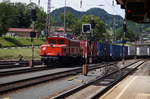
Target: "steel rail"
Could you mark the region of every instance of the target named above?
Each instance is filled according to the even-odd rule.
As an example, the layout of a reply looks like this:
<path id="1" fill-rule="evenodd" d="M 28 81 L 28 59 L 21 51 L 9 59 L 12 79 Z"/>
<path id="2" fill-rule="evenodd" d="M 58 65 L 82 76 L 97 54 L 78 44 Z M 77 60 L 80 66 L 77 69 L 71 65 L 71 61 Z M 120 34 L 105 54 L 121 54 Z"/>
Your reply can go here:
<path id="1" fill-rule="evenodd" d="M 10 75 L 14 75 L 26 73 L 39 71 L 46 70 L 48 70 L 52 68 L 42 67 L 34 67 L 30 68 L 31 67 L 28 68 L 15 70 L 5 71 L 0 72 L 0 77 L 9 76 Z"/>
<path id="2" fill-rule="evenodd" d="M 12 75 L 21 74 L 26 73 L 40 71 L 45 70 L 54 69 L 50 67 L 46 67 L 42 66 L 44 67 L 35 67 L 22 69 L 13 70 L 7 71 L 0 71 L 0 77 L 2 77 Z M 64 65 L 63 65 L 63 67 L 69 67 Z M 51 66 L 54 67 L 56 66 Z M 74 67 L 76 67 L 75 65 Z"/>
<path id="3" fill-rule="evenodd" d="M 83 84 L 79 86 L 67 91 L 60 94 L 54 97 L 51 98 L 53 99 L 63 99 L 72 95 L 87 87 L 94 83 L 95 82 L 99 80 L 101 80 L 112 75 L 117 73 L 120 72 L 120 70 L 124 70 L 125 69 L 141 61 L 137 61 L 135 62 L 130 64 L 124 67 L 119 70 L 114 71 L 114 72 L 108 74 L 102 77 L 99 77 L 94 80 L 90 81 L 85 84 Z M 140 63 L 137 67 L 141 65 Z M 143 61 L 142 64 L 144 63 Z M 95 99 L 97 98 L 92 98 Z M 96 96 L 96 95 L 95 94 L 95 96 Z M 93 95 L 93 97 L 94 97 L 94 96 Z"/>
<path id="4" fill-rule="evenodd" d="M 44 75 L 31 78 L 23 79 L 16 81 L 6 83 L 0 84 L 0 92 L 1 94 L 5 93 L 9 91 L 12 91 L 17 89 L 26 87 L 41 83 L 52 80 L 56 80 L 61 78 L 64 77 L 70 76 L 73 75 L 77 75 L 77 74 L 82 72 L 82 67 L 78 67 L 80 68 L 69 70 L 68 70 L 56 73 L 50 74 L 48 74 Z M 98 64 L 94 66 L 90 66 L 89 69 L 89 70 L 93 70 L 99 68 L 103 68 L 106 66 L 102 64 Z M 111 65 L 113 65 L 113 63 L 108 64 Z"/>
<path id="5" fill-rule="evenodd" d="M 20 61 L 22 62 L 16 61 L 0 61 L 0 69 L 7 69 L 11 68 L 24 67 L 29 65 L 29 62 L 27 61 Z M 35 60 L 34 63 L 36 65 L 41 65 L 42 64 L 40 60 Z"/>
<path id="6" fill-rule="evenodd" d="M 143 64 L 145 62 L 143 62 L 137 66 L 136 67 L 132 69 L 128 72 L 117 79 L 108 86 L 102 90 L 100 91 L 99 91 L 90 97 L 90 99 L 97 99 L 105 93 L 110 89 L 121 81 L 125 78 L 130 74 L 134 72 L 137 68 Z"/>

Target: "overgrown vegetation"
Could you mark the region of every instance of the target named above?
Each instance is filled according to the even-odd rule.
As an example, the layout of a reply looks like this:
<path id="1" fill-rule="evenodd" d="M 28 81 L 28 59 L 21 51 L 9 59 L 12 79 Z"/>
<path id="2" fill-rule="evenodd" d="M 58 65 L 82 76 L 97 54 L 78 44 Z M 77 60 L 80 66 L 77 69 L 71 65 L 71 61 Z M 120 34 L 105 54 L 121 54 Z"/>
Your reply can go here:
<path id="1" fill-rule="evenodd" d="M 0 47 L 11 47 L 24 46 L 32 45 L 31 39 L 29 38 L 19 38 L 5 37 L 0 37 Z M 34 45 L 40 45 L 44 43 L 44 40 L 42 39 L 34 39 Z"/>
<path id="2" fill-rule="evenodd" d="M 29 5 L 21 3 L 15 3 L 3 2 L 1 3 L 0 4 L 0 14 L 1 12 L 0 17 L 0 36 L 1 36 L 7 32 L 8 30 L 8 28 L 30 28 L 32 23 L 31 18 L 31 9 L 34 7 L 36 7 L 37 11 L 37 14 L 38 18 L 35 25 L 36 29 L 40 33 L 44 28 L 45 24 L 46 14 L 42 8 L 38 8 L 37 4 L 31 3 Z"/>
<path id="3" fill-rule="evenodd" d="M 94 36 L 96 41 L 102 40 L 103 38 L 107 38 L 109 37 L 105 37 L 104 34 L 107 34 L 106 31 L 105 25 L 103 21 L 100 19 L 100 17 L 92 15 L 87 15 L 83 16 L 79 19 L 76 18 L 71 12 L 67 12 L 66 15 L 66 26 L 71 29 L 72 29 L 72 31 L 76 36 L 80 36 L 82 31 L 81 32 L 82 28 L 82 24 L 89 24 L 91 19 L 93 19 L 95 23 L 95 27 L 93 33 Z M 61 14 L 60 17 L 61 17 L 61 21 L 63 22 L 64 16 L 64 14 Z"/>
<path id="4" fill-rule="evenodd" d="M 10 3 L 6 2 L 8 3 L 0 3 L 0 10 L 1 14 L 0 15 L 0 36 L 1 36 L 7 32 L 8 28 L 12 27 L 13 28 L 30 28 L 32 23 L 31 18 L 31 9 L 35 6 L 37 10 L 37 20 L 35 23 L 35 27 L 38 32 L 41 33 L 42 30 L 43 32 L 45 28 L 46 18 L 46 14 L 43 9 L 38 7 L 35 3 L 26 4 L 22 3 Z M 77 11 L 69 7 L 67 7 L 66 10 L 66 26 L 72 30 L 72 32 L 78 36 L 80 36 L 82 28 L 82 24 L 89 23 L 89 22 L 92 16 L 93 17 L 96 23 L 96 27 L 94 30 L 95 35 L 95 39 L 98 41 L 102 41 L 105 39 L 111 41 L 113 37 L 113 15 L 112 15 L 108 13 L 104 10 L 99 8 L 94 8 L 87 10 L 89 11 L 83 12 Z M 149 25 L 144 25 L 146 24 L 141 25 L 133 22 L 128 21 L 128 32 L 126 35 L 126 40 L 130 41 L 134 41 L 134 39 L 139 38 L 136 36 L 144 32 L 150 32 Z M 52 15 L 51 22 L 50 22 L 52 26 L 63 26 L 64 20 L 64 8 L 60 8 L 55 10 L 50 14 Z M 117 34 L 116 35 L 117 40 L 121 40 L 121 39 L 123 32 L 122 27 L 123 22 L 123 18 L 121 16 L 115 15 L 116 20 L 116 24 L 115 25 Z M 20 43 L 13 39 L 8 39 L 6 38 L 7 41 L 12 42 L 13 40 L 13 44 L 10 45 L 22 45 L 23 42 Z M 3 46 L 3 45 L 4 44 L 0 45 Z M 29 43 L 28 41 L 27 44 Z"/>
<path id="5" fill-rule="evenodd" d="M 113 31 L 114 33 L 113 26 L 113 18 L 114 16 L 108 13 L 104 10 L 99 8 L 92 8 L 85 12 L 78 11 L 72 8 L 68 7 L 66 8 L 67 12 L 71 13 L 72 15 L 69 14 L 65 16 L 68 17 L 69 20 L 71 18 L 67 16 L 69 15 L 70 16 L 74 15 L 76 19 L 75 23 L 76 23 L 72 29 L 74 30 L 75 29 L 77 33 L 80 33 L 81 31 L 81 22 L 80 20 L 84 17 L 82 16 L 87 16 L 91 15 L 99 17 L 104 23 L 106 28 L 104 29 L 106 29 L 106 33 L 101 34 L 100 38 L 102 41 L 101 37 L 102 38 L 104 39 L 106 37 L 108 38 L 106 39 L 112 40 L 113 36 Z M 127 22 L 128 26 L 128 31 L 126 35 L 126 40 L 130 41 L 134 41 L 136 37 L 138 39 L 141 35 L 142 33 L 146 32 L 150 32 L 150 27 L 149 29 L 150 25 L 148 24 L 140 24 L 133 22 L 129 21 Z M 121 16 L 117 15 L 115 15 L 115 29 L 117 30 L 114 30 L 118 33 L 116 35 L 117 40 L 121 40 L 122 39 L 123 29 L 122 30 L 123 26 L 123 18 Z M 56 25 L 62 25 L 63 27 L 63 21 L 62 19 L 63 15 L 61 13 L 63 13 L 64 9 L 63 11 L 64 8 L 60 8 L 55 10 L 52 12 L 53 17 L 54 16 L 56 20 Z M 61 18 L 60 15 L 60 13 L 61 14 Z M 69 25 L 68 27 L 70 27 Z"/>
<path id="6" fill-rule="evenodd" d="M 20 57 L 18 56 L 22 55 L 23 56 L 23 60 L 31 60 L 32 51 L 31 48 L 17 48 L 15 49 L 0 49 L 0 60 L 13 60 L 11 59 L 15 60 L 19 60 Z M 34 56 L 35 54 L 34 59 L 39 60 L 40 59 L 39 52 L 39 48 L 35 48 L 34 54 Z"/>

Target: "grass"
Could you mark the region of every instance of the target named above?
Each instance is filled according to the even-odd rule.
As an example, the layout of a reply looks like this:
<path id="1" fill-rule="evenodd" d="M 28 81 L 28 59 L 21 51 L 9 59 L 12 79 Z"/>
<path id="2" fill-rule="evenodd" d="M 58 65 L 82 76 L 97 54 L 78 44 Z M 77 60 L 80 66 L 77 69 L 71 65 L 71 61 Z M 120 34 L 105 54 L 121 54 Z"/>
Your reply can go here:
<path id="1" fill-rule="evenodd" d="M 0 47 L 5 47 L 18 46 L 31 45 L 32 45 L 31 39 L 29 38 L 19 38 L 5 37 L 0 37 Z M 34 44 L 36 45 L 40 45 L 44 43 L 44 40 L 40 39 L 34 39 Z"/>
<path id="2" fill-rule="evenodd" d="M 0 47 L 10 46 L 14 46 L 16 45 L 12 42 L 10 42 L 1 37 L 0 40 Z"/>
<path id="3" fill-rule="evenodd" d="M 31 48 L 18 48 L 14 49 L 0 49 L 0 60 L 19 60 L 19 55 L 22 55 L 24 60 L 31 60 L 32 50 Z M 34 58 L 38 60 L 40 59 L 39 52 L 39 48 L 35 48 L 34 56 L 35 54 Z"/>
<path id="4" fill-rule="evenodd" d="M 19 60 L 19 55 L 22 55 L 24 60 L 31 60 L 32 50 L 31 48 L 17 48 L 13 49 L 0 49 L 0 60 Z M 28 45 L 32 45 L 31 39 L 29 38 L 21 38 L 5 37 L 0 37 L 0 47 L 14 47 Z M 34 45 L 40 45 L 44 43 L 44 40 L 40 39 L 34 39 Z M 35 48 L 35 53 L 34 51 L 35 59 L 39 59 L 38 60 L 40 59 L 39 52 L 39 48 Z"/>

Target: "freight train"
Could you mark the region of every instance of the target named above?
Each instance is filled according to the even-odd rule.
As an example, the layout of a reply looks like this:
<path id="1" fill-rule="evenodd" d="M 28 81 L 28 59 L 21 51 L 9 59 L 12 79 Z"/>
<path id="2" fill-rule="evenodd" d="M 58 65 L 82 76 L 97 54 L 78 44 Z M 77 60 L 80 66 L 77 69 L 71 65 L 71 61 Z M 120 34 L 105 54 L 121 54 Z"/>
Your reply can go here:
<path id="1" fill-rule="evenodd" d="M 139 47 L 130 46 L 124 45 L 126 46 L 116 44 L 104 43 L 96 42 L 81 40 L 75 40 L 64 37 L 48 37 L 46 43 L 40 46 L 40 54 L 42 62 L 46 65 L 54 63 L 83 63 L 86 56 L 87 55 L 93 60 L 90 62 L 97 62 L 109 60 L 119 60 L 123 58 L 133 58 L 135 55 L 139 57 L 149 57 L 150 55 L 150 46 L 137 46 Z"/>

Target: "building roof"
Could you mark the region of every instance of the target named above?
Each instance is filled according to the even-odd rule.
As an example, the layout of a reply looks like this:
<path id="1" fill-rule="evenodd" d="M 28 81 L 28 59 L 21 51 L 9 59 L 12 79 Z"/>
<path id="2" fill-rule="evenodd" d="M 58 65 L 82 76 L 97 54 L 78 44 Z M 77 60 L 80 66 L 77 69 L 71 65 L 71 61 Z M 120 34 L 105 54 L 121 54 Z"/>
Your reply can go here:
<path id="1" fill-rule="evenodd" d="M 56 31 L 64 31 L 64 28 L 57 28 Z"/>
<path id="2" fill-rule="evenodd" d="M 60 32 L 64 32 L 64 28 L 62 27 L 58 27 L 60 28 L 56 28 L 56 31 Z M 67 29 L 65 30 L 69 32 L 73 30 L 67 28 Z"/>
<path id="3" fill-rule="evenodd" d="M 9 28 L 8 31 L 11 32 L 32 32 L 32 29 L 30 28 Z"/>

